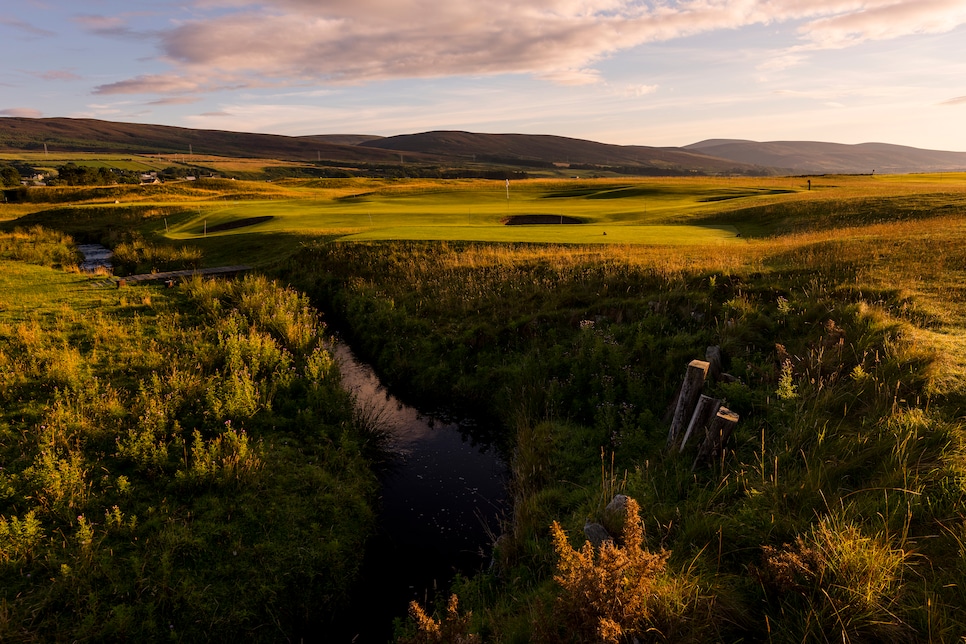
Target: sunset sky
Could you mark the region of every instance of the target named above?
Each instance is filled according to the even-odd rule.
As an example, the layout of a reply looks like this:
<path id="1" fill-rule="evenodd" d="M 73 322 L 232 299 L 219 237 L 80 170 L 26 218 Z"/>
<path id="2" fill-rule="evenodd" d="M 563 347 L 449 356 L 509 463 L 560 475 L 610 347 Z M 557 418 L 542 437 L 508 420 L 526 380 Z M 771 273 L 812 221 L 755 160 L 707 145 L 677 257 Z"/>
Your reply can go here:
<path id="1" fill-rule="evenodd" d="M 0 6 L 0 116 L 74 117 L 292 135 L 347 133 L 387 135 L 445 129 L 495 133 L 555 134 L 619 144 L 679 146 L 710 138 L 890 143 L 966 152 L 966 0 L 275 0 L 271 2 L 252 0 L 20 0 Z"/>

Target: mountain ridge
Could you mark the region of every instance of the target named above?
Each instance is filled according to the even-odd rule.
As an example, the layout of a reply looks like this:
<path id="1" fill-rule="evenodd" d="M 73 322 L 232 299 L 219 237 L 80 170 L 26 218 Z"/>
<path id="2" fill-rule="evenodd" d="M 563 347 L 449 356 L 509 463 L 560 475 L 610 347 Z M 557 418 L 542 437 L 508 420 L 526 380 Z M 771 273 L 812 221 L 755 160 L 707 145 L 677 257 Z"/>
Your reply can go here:
<path id="1" fill-rule="evenodd" d="M 655 147 L 640 145 L 619 145 L 554 135 L 476 133 L 457 130 L 442 130 L 390 136 L 359 134 L 329 134 L 294 136 L 185 128 L 165 125 L 137 124 L 91 119 L 1 117 L 0 122 L 0 151 L 37 151 L 49 148 L 72 152 L 119 152 L 149 154 L 198 154 L 237 157 L 267 158 L 308 163 L 322 161 L 352 164 L 388 165 L 417 164 L 569 168 L 654 175 L 721 174 L 767 175 L 782 174 L 850 174 L 966 171 L 966 152 L 931 150 L 884 143 L 843 144 L 812 141 L 782 141 L 760 142 L 743 139 L 709 139 L 681 147 Z"/>

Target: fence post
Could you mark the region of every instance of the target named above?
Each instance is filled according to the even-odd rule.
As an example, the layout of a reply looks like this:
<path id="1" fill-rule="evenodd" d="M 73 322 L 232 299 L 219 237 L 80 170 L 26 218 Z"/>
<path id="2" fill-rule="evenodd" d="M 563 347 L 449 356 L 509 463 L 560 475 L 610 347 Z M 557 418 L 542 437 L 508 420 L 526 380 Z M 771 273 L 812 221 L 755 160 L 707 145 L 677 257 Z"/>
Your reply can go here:
<path id="1" fill-rule="evenodd" d="M 668 447 L 672 448 L 677 445 L 678 437 L 684 425 L 692 416 L 703 386 L 709 366 L 708 362 L 700 360 L 692 360 L 688 366 L 675 408 L 668 437 Z"/>

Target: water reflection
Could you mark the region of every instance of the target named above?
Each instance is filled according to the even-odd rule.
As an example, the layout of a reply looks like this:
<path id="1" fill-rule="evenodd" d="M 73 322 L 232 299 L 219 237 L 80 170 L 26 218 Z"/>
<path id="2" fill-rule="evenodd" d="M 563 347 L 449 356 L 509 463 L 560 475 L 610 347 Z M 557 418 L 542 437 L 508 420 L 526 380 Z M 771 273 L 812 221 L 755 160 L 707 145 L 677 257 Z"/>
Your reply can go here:
<path id="1" fill-rule="evenodd" d="M 346 345 L 338 344 L 332 350 L 339 363 L 345 385 L 356 397 L 357 405 L 380 418 L 390 431 L 391 450 L 397 455 L 381 473 L 382 487 L 380 531 L 367 557 L 364 575 L 369 590 L 379 595 L 372 600 L 384 605 L 389 613 L 383 626 L 374 625 L 368 641 L 386 641 L 392 617 L 404 617 L 410 599 L 426 600 L 445 590 L 455 573 L 471 574 L 488 565 L 491 545 L 499 529 L 499 518 L 505 498 L 506 466 L 492 447 L 471 441 L 466 426 L 430 418 L 403 404 L 386 390 L 369 367 L 358 362 Z M 377 585 L 369 582 L 375 578 L 381 579 Z"/>
<path id="2" fill-rule="evenodd" d="M 111 259 L 113 255 L 112 251 L 100 244 L 77 244 L 78 251 L 84 256 L 84 260 L 80 266 L 81 271 L 88 272 L 93 272 L 98 268 L 102 267 L 108 269 L 112 268 Z"/>

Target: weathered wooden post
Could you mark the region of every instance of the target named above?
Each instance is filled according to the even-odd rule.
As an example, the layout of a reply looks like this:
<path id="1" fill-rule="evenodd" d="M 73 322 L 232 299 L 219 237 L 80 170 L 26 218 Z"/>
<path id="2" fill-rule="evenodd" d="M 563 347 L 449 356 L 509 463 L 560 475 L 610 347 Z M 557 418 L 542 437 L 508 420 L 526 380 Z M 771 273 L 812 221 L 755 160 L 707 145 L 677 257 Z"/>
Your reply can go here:
<path id="1" fill-rule="evenodd" d="M 700 360 L 692 360 L 688 365 L 684 380 L 677 401 L 672 419 L 668 437 L 668 447 L 673 449 L 677 444 L 679 436 L 685 424 L 692 416 L 703 386 L 709 366 L 708 362 Z"/>
<path id="2" fill-rule="evenodd" d="M 722 404 L 721 400 L 702 394 L 699 398 L 693 414 L 680 444 L 680 452 L 683 452 L 689 438 L 694 432 L 701 432 L 705 429 L 709 422 L 718 412 Z"/>
<path id="3" fill-rule="evenodd" d="M 692 467 L 692 471 L 697 468 L 700 463 L 719 457 L 726 443 L 729 439 L 739 419 L 739 415 L 722 406 L 709 425 Z"/>
<path id="4" fill-rule="evenodd" d="M 717 381 L 722 371 L 722 365 L 723 363 L 721 347 L 713 344 L 712 346 L 707 347 L 705 360 L 709 363 L 708 379 L 713 382 Z"/>

